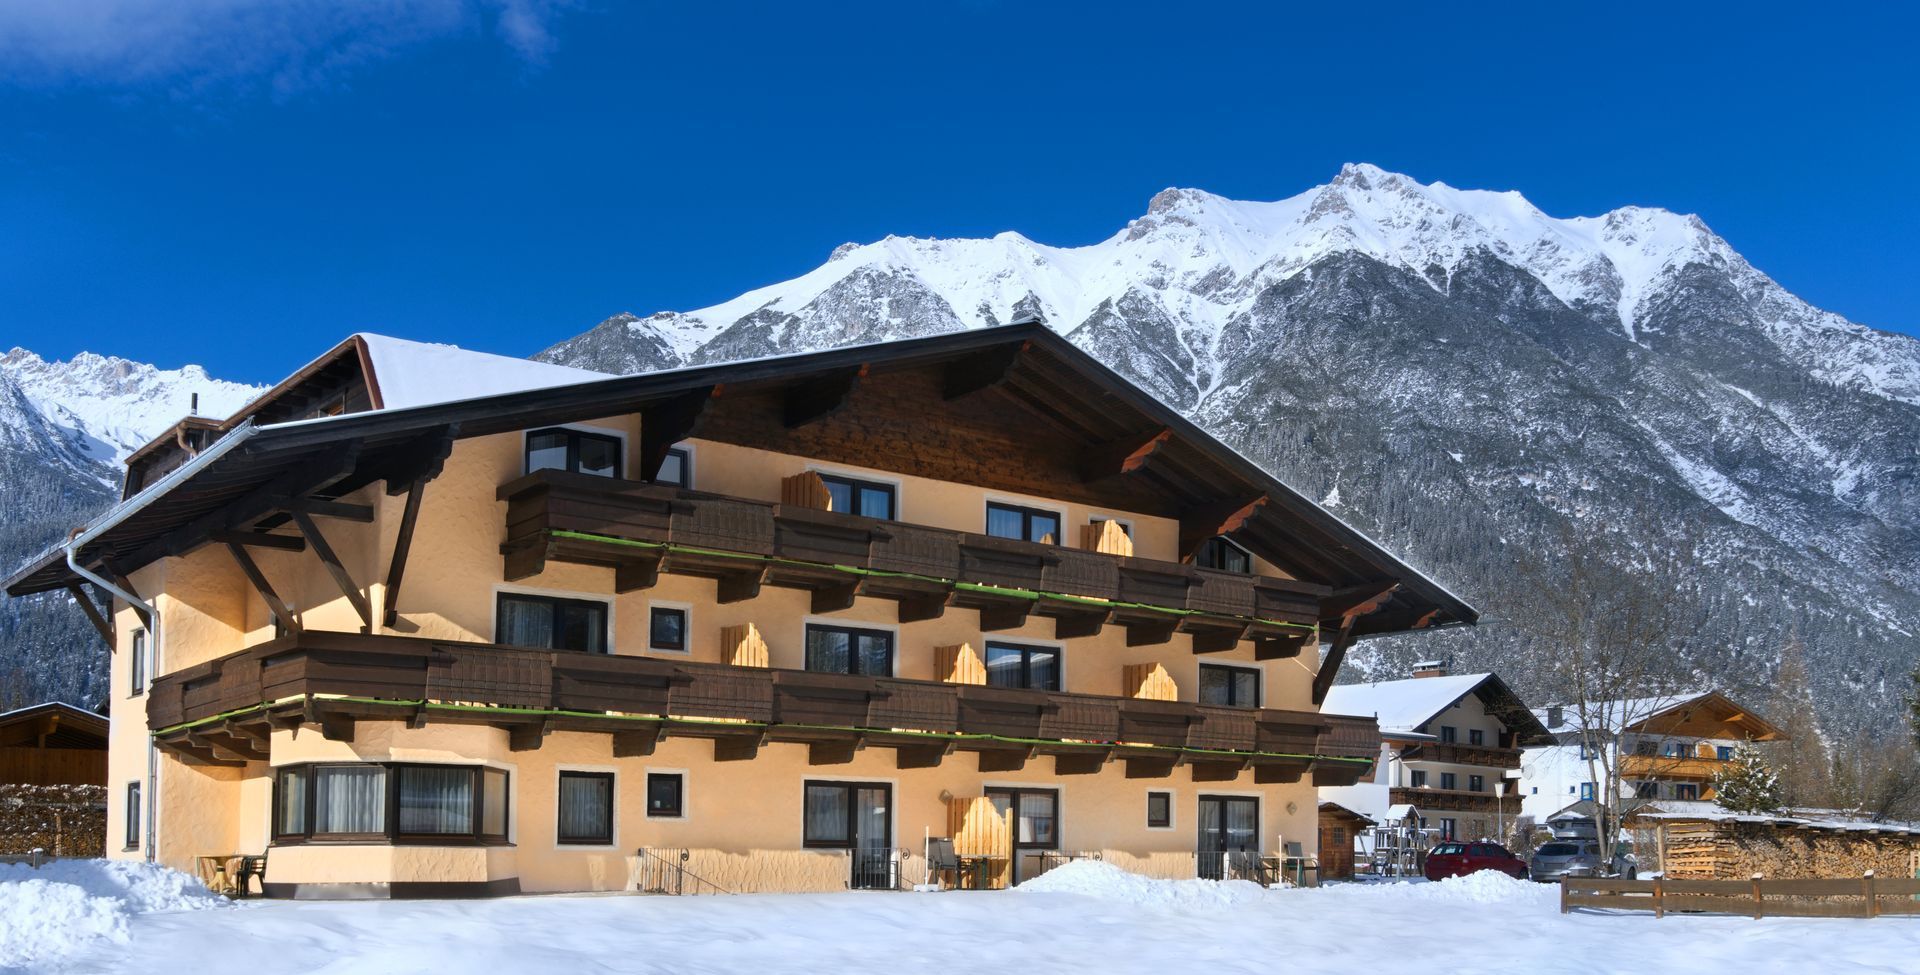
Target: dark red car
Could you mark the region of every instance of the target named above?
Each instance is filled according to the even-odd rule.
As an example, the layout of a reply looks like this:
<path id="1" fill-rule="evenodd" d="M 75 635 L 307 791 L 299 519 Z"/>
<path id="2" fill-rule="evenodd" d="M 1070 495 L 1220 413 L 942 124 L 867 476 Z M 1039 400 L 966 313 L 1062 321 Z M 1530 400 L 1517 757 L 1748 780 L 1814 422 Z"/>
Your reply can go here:
<path id="1" fill-rule="evenodd" d="M 1425 863 L 1424 874 L 1429 881 L 1436 881 L 1450 877 L 1463 876 L 1483 870 L 1495 870 L 1524 881 L 1528 875 L 1528 867 L 1524 861 L 1499 844 L 1490 842 L 1458 842 L 1448 841 L 1437 844 L 1428 854 Z"/>

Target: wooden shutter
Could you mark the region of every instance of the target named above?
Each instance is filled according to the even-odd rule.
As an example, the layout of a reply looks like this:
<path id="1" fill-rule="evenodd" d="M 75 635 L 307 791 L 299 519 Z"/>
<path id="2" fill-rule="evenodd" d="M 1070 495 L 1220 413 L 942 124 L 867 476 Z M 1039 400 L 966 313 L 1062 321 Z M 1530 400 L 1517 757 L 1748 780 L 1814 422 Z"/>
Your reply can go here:
<path id="1" fill-rule="evenodd" d="M 1173 701 L 1178 700 L 1178 687 L 1162 664 L 1156 663 L 1124 664 L 1123 673 L 1123 690 L 1126 696 L 1139 699 Z"/>
<path id="2" fill-rule="evenodd" d="M 768 647 L 754 624 L 750 622 L 722 628 L 722 650 L 732 665 L 764 668 L 770 666 Z"/>
<path id="3" fill-rule="evenodd" d="M 1132 540 L 1115 520 L 1105 519 L 1082 526 L 1082 549 L 1108 554 L 1130 557 L 1135 553 Z"/>
<path id="4" fill-rule="evenodd" d="M 981 658 L 968 643 L 936 647 L 936 678 L 941 681 L 953 683 L 983 685 L 987 682 L 984 664 Z"/>
<path id="5" fill-rule="evenodd" d="M 831 496 L 818 473 L 810 470 L 782 479 L 781 504 L 825 510 L 832 510 Z"/>

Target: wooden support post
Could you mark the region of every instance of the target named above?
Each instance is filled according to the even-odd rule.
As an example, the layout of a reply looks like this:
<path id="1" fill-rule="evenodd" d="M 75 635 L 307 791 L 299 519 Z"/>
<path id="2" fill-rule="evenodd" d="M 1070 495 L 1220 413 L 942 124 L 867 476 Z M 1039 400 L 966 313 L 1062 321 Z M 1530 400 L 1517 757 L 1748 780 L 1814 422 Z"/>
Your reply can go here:
<path id="1" fill-rule="evenodd" d="M 716 738 L 714 744 L 714 761 L 718 762 L 750 760 L 756 757 L 765 738 L 764 734 L 751 734 Z"/>
<path id="2" fill-rule="evenodd" d="M 515 752 L 537 750 L 553 729 L 551 720 L 540 720 L 513 725 L 509 729 L 509 750 Z"/>
<path id="3" fill-rule="evenodd" d="M 397 606 L 426 482 L 418 479 L 407 488 L 401 518 L 399 524 L 384 591 L 383 626 L 392 627 L 397 619 Z"/>
<path id="4" fill-rule="evenodd" d="M 1171 641 L 1178 625 L 1178 620 L 1163 620 L 1131 620 L 1125 623 L 1126 634 L 1126 645 L 1130 647 L 1145 646 L 1165 644 Z"/>
<path id="5" fill-rule="evenodd" d="M 896 767 L 900 769 L 935 768 L 954 750 L 954 742 L 948 741 L 923 744 L 901 745 L 896 746 Z"/>
<path id="6" fill-rule="evenodd" d="M 817 741 L 808 743 L 808 764 L 814 766 L 848 764 L 854 760 L 856 753 L 863 749 L 865 742 L 861 737 L 849 740 Z"/>
<path id="7" fill-rule="evenodd" d="M 360 592 L 338 556 L 306 512 L 298 506 L 290 511 L 291 516 L 316 555 L 322 561 L 336 585 L 361 618 L 366 629 L 371 631 L 373 620 L 370 605 L 364 595 Z"/>
<path id="8" fill-rule="evenodd" d="M 1064 640 L 1098 636 L 1113 614 L 1109 611 L 1095 611 L 1095 612 L 1063 614 L 1055 618 L 1055 639 Z"/>
<path id="9" fill-rule="evenodd" d="M 1174 757 L 1128 757 L 1123 760 L 1125 768 L 1124 776 L 1129 779 L 1140 778 L 1165 778 L 1171 775 L 1179 760 Z"/>
<path id="10" fill-rule="evenodd" d="M 673 445 L 693 434 L 718 388 L 714 386 L 705 386 L 686 391 L 661 402 L 651 404 L 641 410 L 640 466 L 638 479 L 651 482 L 656 478 Z"/>
<path id="11" fill-rule="evenodd" d="M 1337 674 L 1346 653 L 1354 640 L 1353 627 L 1354 617 L 1347 617 L 1341 627 L 1336 633 L 1327 655 L 1321 662 L 1312 684 L 1312 702 L 1316 707 L 1323 704 Z"/>
<path id="12" fill-rule="evenodd" d="M 615 568 L 615 593 L 624 593 L 651 588 L 657 584 L 660 572 L 661 558 L 648 558 L 619 564 Z"/>
<path id="13" fill-rule="evenodd" d="M 617 732 L 611 737 L 614 758 L 646 757 L 653 754 L 663 734 L 658 727 L 640 730 Z"/>
<path id="14" fill-rule="evenodd" d="M 1565 914 L 1570 913 L 1569 893 L 1571 885 L 1570 883 L 1563 881 L 1560 887 L 1559 895 L 1560 913 Z"/>
<path id="15" fill-rule="evenodd" d="M 138 596 L 140 592 L 133 585 L 129 579 L 110 562 L 103 560 L 101 566 L 104 574 L 117 586 L 125 592 Z M 138 604 L 131 605 L 142 625 L 150 631 L 152 627 L 152 621 L 149 613 Z"/>
<path id="16" fill-rule="evenodd" d="M 852 607 L 859 592 L 860 586 L 856 581 L 815 590 L 811 594 L 811 612 L 815 614 L 823 614 L 847 610 Z"/>
<path id="17" fill-rule="evenodd" d="M 951 593 L 931 593 L 904 597 L 899 600 L 897 612 L 898 622 L 903 624 L 937 619 L 942 617 L 951 599 Z"/>
<path id="18" fill-rule="evenodd" d="M 991 749 L 978 752 L 978 771 L 985 773 L 990 772 L 1014 772 L 1021 771 L 1036 750 L 1031 748 L 1024 749 Z"/>
<path id="19" fill-rule="evenodd" d="M 1112 749 L 1102 749 L 1081 753 L 1060 754 L 1054 755 L 1054 772 L 1056 776 L 1095 774 L 1102 770 L 1112 757 Z"/>
<path id="20" fill-rule="evenodd" d="M 318 722 L 323 738 L 330 741 L 353 742 L 355 734 L 355 722 L 353 718 L 337 714 L 329 714 L 321 717 Z"/>
<path id="21" fill-rule="evenodd" d="M 248 552 L 242 546 L 229 543 L 227 547 L 233 559 L 253 586 L 281 627 L 289 633 L 299 633 L 301 628 L 290 609 L 276 593 Z"/>
<path id="22" fill-rule="evenodd" d="M 1653 889 L 1652 898 L 1656 919 L 1664 918 L 1664 889 L 1663 878 L 1655 878 L 1653 882 Z"/>
<path id="23" fill-rule="evenodd" d="M 110 653 L 115 650 L 115 636 L 113 627 L 81 585 L 77 583 L 70 583 L 66 587 L 72 597 L 104 641 Z"/>
<path id="24" fill-rule="evenodd" d="M 768 571 L 765 566 L 740 572 L 735 572 L 718 578 L 716 586 L 716 597 L 718 602 L 723 604 L 750 600 L 758 595 L 766 578 Z"/>
<path id="25" fill-rule="evenodd" d="M 1863 875 L 1863 892 L 1865 899 L 1865 916 L 1869 918 L 1877 917 L 1879 913 L 1876 891 L 1876 879 L 1874 870 L 1868 869 Z"/>
<path id="26" fill-rule="evenodd" d="M 1032 608 L 1032 603 L 1027 600 L 1020 600 L 998 605 L 983 607 L 978 611 L 980 629 L 988 632 L 1014 629 L 1024 625 Z"/>
<path id="27" fill-rule="evenodd" d="M 1753 911 L 1753 917 L 1757 920 L 1764 917 L 1764 893 L 1762 885 L 1762 874 L 1754 873 L 1751 877 L 1751 887 L 1754 904 Z"/>

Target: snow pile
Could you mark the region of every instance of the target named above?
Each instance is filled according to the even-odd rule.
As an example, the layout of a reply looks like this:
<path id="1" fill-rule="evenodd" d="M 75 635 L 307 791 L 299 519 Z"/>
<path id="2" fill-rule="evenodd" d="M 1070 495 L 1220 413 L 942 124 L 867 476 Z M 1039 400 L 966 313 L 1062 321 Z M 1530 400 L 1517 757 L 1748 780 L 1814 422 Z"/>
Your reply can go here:
<path id="1" fill-rule="evenodd" d="M 1518 879 L 1494 870 L 1482 870 L 1465 876 L 1448 878 L 1434 883 L 1401 884 L 1389 885 L 1395 888 L 1405 887 L 1403 895 L 1412 899 L 1467 904 L 1490 904 L 1528 900 L 1557 900 L 1558 888 Z"/>
<path id="2" fill-rule="evenodd" d="M 37 870 L 24 865 L 0 865 L 0 971 L 45 961 L 99 942 L 127 943 L 129 916 L 146 913 L 209 909 L 229 906 L 229 902 L 208 890 L 197 878 L 166 868 L 132 861 L 58 860 Z"/>
<path id="3" fill-rule="evenodd" d="M 1131 873 L 1111 864 L 1093 860 L 1077 860 L 1055 868 L 1014 888 L 1018 892 L 1073 894 L 1157 909 L 1210 910 L 1247 903 L 1265 896 L 1265 890 L 1253 882 L 1237 880 L 1219 881 L 1200 879 L 1169 880 L 1155 879 Z"/>

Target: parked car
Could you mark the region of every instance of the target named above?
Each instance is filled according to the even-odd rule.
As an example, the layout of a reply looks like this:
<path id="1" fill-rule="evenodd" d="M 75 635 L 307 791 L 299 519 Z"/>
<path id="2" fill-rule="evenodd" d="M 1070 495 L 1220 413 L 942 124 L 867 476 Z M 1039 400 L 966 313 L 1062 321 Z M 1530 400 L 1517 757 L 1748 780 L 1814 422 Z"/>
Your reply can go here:
<path id="1" fill-rule="evenodd" d="M 1635 879 L 1637 875 L 1637 861 L 1629 844 L 1616 845 L 1610 869 L 1602 870 L 1601 846 L 1594 839 L 1557 839 L 1544 844 L 1535 851 L 1529 864 L 1530 879 L 1542 882 L 1556 882 L 1566 877 L 1618 876 L 1627 879 Z"/>
<path id="2" fill-rule="evenodd" d="M 1499 843 L 1483 842 L 1441 842 L 1428 852 L 1424 869 L 1425 878 L 1435 881 L 1450 877 L 1462 876 L 1484 870 L 1495 870 L 1519 879 L 1527 879 L 1528 865 Z"/>

